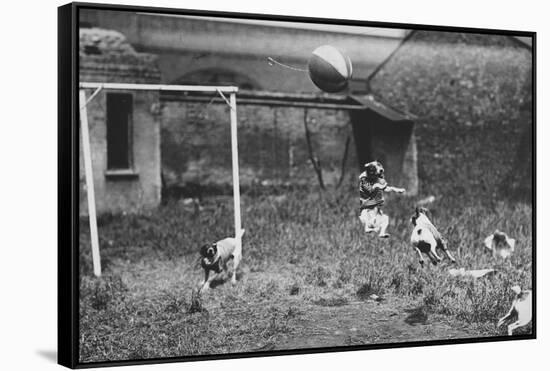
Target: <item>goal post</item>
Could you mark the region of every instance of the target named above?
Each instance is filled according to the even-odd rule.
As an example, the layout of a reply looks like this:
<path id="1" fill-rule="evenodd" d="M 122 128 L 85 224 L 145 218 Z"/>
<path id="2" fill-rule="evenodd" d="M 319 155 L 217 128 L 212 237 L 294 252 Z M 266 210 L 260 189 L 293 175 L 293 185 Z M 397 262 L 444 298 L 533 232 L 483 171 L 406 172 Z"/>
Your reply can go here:
<path id="1" fill-rule="evenodd" d="M 215 93 L 221 96 L 230 109 L 231 148 L 232 164 L 232 174 L 234 209 L 234 221 L 236 248 L 240 251 L 242 247 L 240 194 L 238 148 L 237 131 L 237 110 L 236 95 L 239 87 L 231 86 L 167 85 L 159 84 L 104 83 L 91 82 L 80 82 L 79 87 L 80 127 L 81 127 L 82 149 L 85 171 L 85 179 L 87 192 L 88 210 L 94 276 L 101 277 L 101 264 L 98 234 L 93 171 L 88 119 L 87 106 L 101 90 L 159 91 Z M 95 89 L 94 93 L 87 99 L 86 89 Z M 224 94 L 229 94 L 228 100 Z"/>
<path id="2" fill-rule="evenodd" d="M 87 114 L 86 93 L 84 89 L 80 89 L 79 94 L 80 120 L 83 156 L 85 172 L 87 198 L 88 204 L 88 212 L 93 264 L 93 269 L 95 276 L 99 277 L 101 274 L 101 262 L 100 257 L 98 235 L 96 214 L 95 201 L 95 193 L 93 179 L 93 172 L 90 143 L 88 119 Z"/>

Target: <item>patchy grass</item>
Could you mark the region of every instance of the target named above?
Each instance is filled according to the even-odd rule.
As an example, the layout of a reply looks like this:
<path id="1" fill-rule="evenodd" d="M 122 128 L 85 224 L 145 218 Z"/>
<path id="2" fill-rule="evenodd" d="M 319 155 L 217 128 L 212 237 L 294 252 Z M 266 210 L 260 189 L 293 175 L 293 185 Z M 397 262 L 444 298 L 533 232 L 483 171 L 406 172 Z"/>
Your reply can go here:
<path id="1" fill-rule="evenodd" d="M 450 277 L 448 260 L 436 267 L 429 265 L 422 269 L 408 241 L 411 229 L 409 222 L 415 200 L 405 197 L 394 197 L 388 200 L 386 211 L 391 217 L 390 240 L 381 240 L 362 232 L 357 215 L 355 191 L 350 189 L 322 194 L 298 191 L 291 193 L 275 207 L 266 196 L 242 196 L 243 224 L 247 230 L 243 242 L 243 257 L 236 286 L 224 282 L 201 296 L 196 291 L 203 277 L 197 253 L 200 244 L 233 235 L 232 199 L 228 197 L 206 198 L 200 212 L 188 210 L 175 200 L 149 214 L 101 217 L 99 228 L 104 274 L 101 279 L 93 278 L 87 224 L 82 221 L 80 240 L 80 358 L 81 362 L 228 353 L 281 348 L 307 335 L 306 346 L 326 345 L 330 339 L 336 339 L 334 345 L 415 340 L 407 331 L 425 323 L 432 323 L 434 333 L 422 332 L 422 339 L 438 339 L 448 333 L 454 336 L 485 336 L 504 335 L 505 329 L 496 329 L 495 321 L 507 311 L 513 297 L 510 286 L 531 287 L 532 249 L 532 209 L 528 204 L 489 200 L 479 197 L 442 197 L 431 208 L 435 223 L 446 238 L 459 266 L 467 269 L 494 268 L 499 271 L 494 275 L 478 280 Z M 496 262 L 482 245 L 482 240 L 497 227 L 517 239 L 517 250 L 509 262 Z M 323 335 L 322 342 L 315 340 L 323 320 L 320 313 L 331 319 L 332 326 L 351 322 L 350 328 L 364 326 L 365 334 Z M 388 322 L 405 326 L 398 333 L 384 327 Z M 386 298 L 382 304 L 367 299 L 372 293 Z M 390 339 L 381 337 L 383 333 L 392 334 Z M 362 313 L 361 321 L 357 321 L 357 313 Z M 447 327 L 439 329 L 439 322 Z"/>
<path id="2" fill-rule="evenodd" d="M 323 297 L 313 302 L 314 304 L 322 306 L 333 307 L 342 306 L 348 304 L 349 300 L 348 298 L 344 297 L 331 297 L 325 298 Z"/>

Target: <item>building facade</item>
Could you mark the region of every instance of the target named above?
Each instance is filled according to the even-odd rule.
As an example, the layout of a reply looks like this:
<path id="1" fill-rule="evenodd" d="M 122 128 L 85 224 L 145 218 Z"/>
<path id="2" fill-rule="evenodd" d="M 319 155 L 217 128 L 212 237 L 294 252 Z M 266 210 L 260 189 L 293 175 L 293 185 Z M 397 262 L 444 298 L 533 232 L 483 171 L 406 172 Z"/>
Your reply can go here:
<path id="1" fill-rule="evenodd" d="M 310 80 L 307 72 L 292 70 L 270 62 L 269 57 L 298 69 L 305 69 L 312 51 L 321 45 L 329 44 L 338 48 L 351 58 L 353 66 L 352 90 L 357 93 L 365 92 L 365 78 L 400 44 L 406 30 L 350 26 L 308 24 L 295 22 L 257 21 L 242 19 L 169 15 L 99 10 L 80 10 L 81 26 L 114 29 L 125 35 L 136 50 L 157 55 L 163 83 L 170 84 L 192 82 L 202 84 L 238 84 L 240 88 L 293 93 L 320 92 Z"/>
<path id="2" fill-rule="evenodd" d="M 418 190 L 414 122 L 408 115 L 396 120 L 396 111 L 389 109 L 377 110 L 373 97 L 365 94 L 367 77 L 399 44 L 404 31 L 398 30 L 241 20 L 204 18 L 92 10 L 82 10 L 80 14 L 81 40 L 80 81 L 184 84 L 199 85 L 236 85 L 240 89 L 237 98 L 241 187 L 270 186 L 318 186 L 318 171 L 326 187 L 353 186 L 364 162 L 376 159 L 387 162 L 388 175 L 414 195 Z M 122 148 L 118 152 L 131 154 L 113 168 L 109 158 L 117 154 L 109 149 L 109 100 L 115 99 L 113 106 L 126 107 L 124 97 L 109 96 L 118 92 L 101 93 L 88 105 L 93 146 L 98 212 L 138 211 L 158 205 L 165 190 L 183 190 L 184 195 L 195 196 L 194 189 L 227 193 L 231 184 L 231 164 L 228 108 L 220 97 L 148 92 L 126 92 L 132 107 L 129 152 Z M 354 78 L 348 90 L 336 95 L 323 94 L 313 85 L 306 71 L 297 71 L 269 62 L 268 58 L 304 70 L 311 51 L 323 44 L 335 45 L 353 60 Z M 85 192 L 81 192 L 81 210 L 86 211 Z M 383 128 L 390 124 L 396 140 Z M 359 148 L 368 142 L 367 151 Z"/>
<path id="3" fill-rule="evenodd" d="M 159 99 L 159 93 L 150 91 L 124 91 L 102 90 L 86 106 L 89 126 L 96 205 L 98 213 L 138 212 L 156 207 L 161 201 L 161 177 Z M 80 82 L 157 83 L 161 80 L 154 56 L 136 52 L 121 33 L 114 30 L 92 29 L 80 29 L 79 74 Z M 80 158 L 80 214 L 87 214 L 87 196 L 82 152 Z M 94 91 L 87 88 L 87 96 L 90 97 Z"/>
<path id="4" fill-rule="evenodd" d="M 237 104 L 240 182 L 243 188 L 268 186 L 273 187 L 320 187 L 319 177 L 325 187 L 354 186 L 362 164 L 377 159 L 387 165 L 387 176 L 407 189 L 409 194 L 415 195 L 418 189 L 415 139 L 414 134 L 414 118 L 391 109 L 377 102 L 370 96 L 356 97 L 328 95 L 323 97 L 310 93 L 290 94 L 244 92 L 238 94 Z M 163 174 L 167 187 L 181 189 L 186 196 L 198 196 L 192 193 L 185 193 L 185 189 L 230 190 L 231 178 L 231 163 L 229 109 L 221 98 L 209 103 L 209 97 L 198 98 L 187 95 L 162 94 L 161 98 L 162 106 L 162 130 Z M 317 172 L 312 164 L 312 159 L 318 160 Z"/>

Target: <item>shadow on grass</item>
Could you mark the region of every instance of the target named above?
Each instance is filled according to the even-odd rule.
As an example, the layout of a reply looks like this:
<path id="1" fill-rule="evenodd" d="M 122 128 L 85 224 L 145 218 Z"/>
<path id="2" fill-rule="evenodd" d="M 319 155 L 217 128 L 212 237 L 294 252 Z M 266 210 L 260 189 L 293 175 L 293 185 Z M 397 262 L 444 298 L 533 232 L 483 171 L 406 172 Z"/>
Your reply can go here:
<path id="1" fill-rule="evenodd" d="M 417 307 L 419 308 L 406 309 L 405 312 L 409 314 L 405 319 L 404 322 L 410 325 L 413 326 L 419 325 L 417 324 L 425 325 L 428 319 L 428 316 L 423 306 Z"/>
<path id="2" fill-rule="evenodd" d="M 213 279 L 211 283 L 210 284 L 210 288 L 215 288 L 219 286 L 226 285 L 232 286 L 231 279 L 231 275 L 224 271 L 224 273 Z M 244 277 L 244 273 L 238 270 L 236 276 L 237 282 L 241 281 Z"/>

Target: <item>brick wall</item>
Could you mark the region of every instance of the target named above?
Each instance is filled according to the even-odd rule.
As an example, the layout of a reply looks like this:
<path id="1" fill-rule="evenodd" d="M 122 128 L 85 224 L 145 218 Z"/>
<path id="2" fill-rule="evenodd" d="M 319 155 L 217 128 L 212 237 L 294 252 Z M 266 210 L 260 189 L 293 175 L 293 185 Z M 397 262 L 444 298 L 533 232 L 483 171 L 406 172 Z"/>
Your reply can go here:
<path id="1" fill-rule="evenodd" d="M 325 185 L 333 187 L 339 184 L 344 167 L 343 185 L 355 187 L 360 169 L 352 124 L 352 120 L 360 120 L 355 125 L 369 125 L 361 115 L 351 115 L 347 109 L 327 108 L 310 108 L 240 103 L 237 99 L 240 181 L 244 188 L 260 185 L 286 186 L 311 185 L 313 189 L 319 186 L 316 174 L 311 163 L 305 133 L 304 118 L 307 113 L 311 142 L 314 154 L 320 161 Z M 218 191 L 231 191 L 231 165 L 229 108 L 224 104 L 212 103 L 201 103 L 178 100 L 162 100 L 162 162 L 164 179 L 168 188 L 193 188 L 189 186 L 213 187 Z M 380 159 L 386 158 L 392 165 L 387 174 L 415 194 L 417 189 L 416 150 L 411 126 L 396 125 L 389 137 L 387 127 L 379 130 L 374 126 L 370 133 L 369 143 L 373 143 L 373 153 Z M 348 146 L 345 164 L 342 168 L 347 141 Z M 392 135 L 399 139 L 399 143 L 390 140 Z"/>
<path id="2" fill-rule="evenodd" d="M 231 186 L 231 153 L 229 109 L 225 104 L 194 103 L 178 101 L 168 102 L 164 101 L 162 111 L 162 145 L 163 173 L 168 186 L 183 186 L 189 183 L 196 183 L 207 186 Z M 295 185 L 312 183 L 317 186 L 316 176 L 310 162 L 305 138 L 304 117 L 307 111 L 303 108 L 274 107 L 255 105 L 243 105 L 238 103 L 238 128 L 240 179 L 244 187 L 257 184 L 288 185 Z M 324 180 L 328 185 L 335 185 L 341 175 L 341 164 L 348 134 L 351 140 L 346 167 L 347 175 L 356 175 L 357 167 L 349 115 L 343 110 L 308 109 L 307 114 L 313 149 L 321 161 Z"/>

